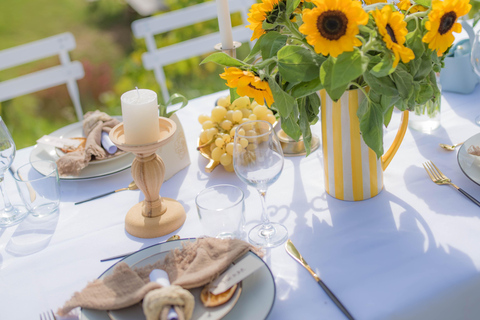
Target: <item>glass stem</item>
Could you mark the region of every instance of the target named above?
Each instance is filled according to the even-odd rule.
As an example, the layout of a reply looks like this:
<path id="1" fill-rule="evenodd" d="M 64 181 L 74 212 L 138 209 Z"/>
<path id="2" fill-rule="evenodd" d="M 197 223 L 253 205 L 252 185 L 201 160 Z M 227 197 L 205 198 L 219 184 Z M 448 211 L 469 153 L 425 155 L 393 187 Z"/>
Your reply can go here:
<path id="1" fill-rule="evenodd" d="M 275 230 L 270 222 L 267 211 L 266 202 L 266 190 L 258 190 L 260 194 L 261 198 L 262 206 L 262 217 L 261 215 L 262 228 L 260 231 L 261 236 L 265 237 L 269 237 L 273 235 L 275 232 Z"/>
<path id="2" fill-rule="evenodd" d="M 0 190 L 3 197 L 5 207 L 4 208 L 4 212 L 9 212 L 13 210 L 13 206 L 12 206 L 5 189 L 4 186 L 4 175 L 0 175 Z"/>

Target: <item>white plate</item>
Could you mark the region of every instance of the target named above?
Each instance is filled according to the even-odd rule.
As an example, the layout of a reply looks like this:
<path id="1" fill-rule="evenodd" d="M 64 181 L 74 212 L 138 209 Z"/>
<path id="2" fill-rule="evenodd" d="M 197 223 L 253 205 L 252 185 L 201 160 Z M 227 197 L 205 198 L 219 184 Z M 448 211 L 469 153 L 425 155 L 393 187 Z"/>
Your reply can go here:
<path id="1" fill-rule="evenodd" d="M 132 153 L 127 153 L 114 158 L 109 161 L 105 161 L 99 162 L 94 165 L 89 165 L 81 171 L 78 176 L 61 176 L 60 179 L 67 180 L 79 180 L 95 178 L 110 175 L 127 169 L 131 167 L 132 162 L 135 157 Z M 56 151 L 56 148 L 52 146 L 41 144 L 37 144 L 32 151 L 30 155 L 30 160 L 31 162 L 39 160 L 49 160 L 56 161 L 59 157 Z M 78 122 L 66 126 L 51 133 L 50 135 L 57 137 L 67 137 L 66 134 L 78 133 L 80 134 L 75 136 L 82 136 L 82 122 Z"/>
<path id="2" fill-rule="evenodd" d="M 460 167 L 466 176 L 479 185 L 480 185 L 480 157 L 478 156 L 472 155 L 467 152 L 470 146 L 474 145 L 475 146 L 480 146 L 480 133 L 473 136 L 464 142 L 464 143 L 460 148 L 457 155 L 457 160 Z"/>
<path id="3" fill-rule="evenodd" d="M 239 289 L 228 303 L 214 308 L 205 308 L 199 300 L 199 296 L 201 288 L 190 290 L 195 298 L 195 307 L 192 319 L 226 319 L 230 320 L 241 319 L 265 319 L 272 309 L 275 298 L 275 287 L 273 275 L 263 260 L 251 252 L 246 253 L 262 261 L 263 266 L 248 277 L 242 281 L 242 288 L 240 293 Z M 159 244 L 146 248 L 127 257 L 122 260 L 130 266 L 141 267 L 161 259 L 171 250 L 177 248 L 181 248 L 182 241 L 194 241 L 194 239 L 171 241 Z M 112 319 L 125 320 L 130 319 L 141 320 L 145 319 L 140 303 L 131 307 L 114 311 L 110 311 L 110 315 L 105 311 L 86 309 L 81 310 L 80 320 L 108 320 Z M 112 274 L 115 264 L 102 274 L 99 278 L 101 279 L 107 275 Z M 236 301 L 234 300 L 236 295 L 238 296 Z"/>

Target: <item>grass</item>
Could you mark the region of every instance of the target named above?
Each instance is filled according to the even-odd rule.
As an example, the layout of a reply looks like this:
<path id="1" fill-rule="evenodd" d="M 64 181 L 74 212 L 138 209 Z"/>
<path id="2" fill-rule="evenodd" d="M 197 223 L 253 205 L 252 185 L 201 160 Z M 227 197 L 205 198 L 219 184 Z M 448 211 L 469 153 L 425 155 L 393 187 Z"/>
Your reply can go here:
<path id="1" fill-rule="evenodd" d="M 73 33 L 76 39 L 77 47 L 70 54 L 72 60 L 80 60 L 86 69 L 86 79 L 79 82 L 82 106 L 85 111 L 101 107 L 98 98 L 98 82 L 91 83 L 92 78 L 100 77 L 98 70 L 105 72 L 109 82 L 102 88 L 110 91 L 115 81 L 115 69 L 127 57 L 132 48 L 130 20 L 138 17 L 122 2 L 115 0 L 101 0 L 112 7 L 115 3 L 118 10 L 110 16 L 104 14 L 100 16 L 92 13 L 92 3 L 82 0 L 23 0 L 22 5 L 11 1 L 0 1 L 0 11 L 2 15 L 0 22 L 0 50 L 12 47 L 68 31 Z M 76 120 L 75 112 L 65 85 L 60 86 L 0 103 L 0 114 L 11 132 L 18 149 L 35 144 L 38 138 Z M 0 81 L 58 64 L 58 57 L 53 57 L 6 70 L 0 71 Z"/>

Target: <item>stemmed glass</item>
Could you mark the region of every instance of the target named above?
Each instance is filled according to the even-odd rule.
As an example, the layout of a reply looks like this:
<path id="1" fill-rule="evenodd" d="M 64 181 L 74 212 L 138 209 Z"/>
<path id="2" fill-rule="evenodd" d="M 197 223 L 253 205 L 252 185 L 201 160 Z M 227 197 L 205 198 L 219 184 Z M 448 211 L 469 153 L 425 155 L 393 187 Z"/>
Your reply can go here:
<path id="1" fill-rule="evenodd" d="M 474 41 L 472 45 L 471 54 L 471 63 L 473 67 L 474 72 L 479 76 L 480 76 L 480 29 L 479 31 L 475 33 Z M 480 115 L 477 115 L 475 119 L 475 123 L 480 126 Z"/>
<path id="2" fill-rule="evenodd" d="M 0 116 L 0 190 L 3 197 L 4 207 L 0 209 L 0 227 L 7 227 L 15 224 L 21 221 L 26 215 L 28 211 L 12 206 L 5 189 L 4 182 L 3 183 L 6 170 L 10 167 L 15 157 L 16 149 L 14 142 L 2 118 Z"/>
<path id="3" fill-rule="evenodd" d="M 256 120 L 243 123 L 236 128 L 234 140 L 233 157 L 233 163 L 235 172 L 240 179 L 247 184 L 256 188 L 260 195 L 262 200 L 262 208 L 261 223 L 253 228 L 248 235 L 249 241 L 253 244 L 265 247 L 275 247 L 285 242 L 288 237 L 288 231 L 282 224 L 270 222 L 267 214 L 265 197 L 268 187 L 278 179 L 283 169 L 284 157 L 280 142 L 272 126 L 269 122 L 261 120 Z"/>

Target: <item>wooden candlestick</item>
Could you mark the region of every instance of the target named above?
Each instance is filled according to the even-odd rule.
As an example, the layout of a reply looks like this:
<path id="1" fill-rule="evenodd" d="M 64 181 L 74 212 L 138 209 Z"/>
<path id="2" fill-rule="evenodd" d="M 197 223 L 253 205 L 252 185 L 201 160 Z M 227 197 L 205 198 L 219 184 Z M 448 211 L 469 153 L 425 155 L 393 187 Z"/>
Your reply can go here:
<path id="1" fill-rule="evenodd" d="M 151 143 L 139 145 L 131 145 L 125 144 L 125 140 L 123 123 L 120 123 L 111 130 L 109 136 L 113 143 L 120 149 L 125 151 L 134 153 L 136 156 L 132 164 L 131 170 L 133 179 L 145 196 L 145 200 L 133 206 L 127 213 L 125 220 L 125 228 L 128 233 L 134 236 L 142 238 L 150 238 L 159 237 L 170 233 L 182 226 L 186 218 L 186 214 L 182 205 L 176 200 L 159 196 L 159 192 L 164 180 L 165 172 L 165 166 L 163 160 L 155 151 L 160 147 L 169 142 L 176 130 L 176 126 L 175 122 L 167 118 L 159 117 L 160 137 L 158 141 Z"/>

